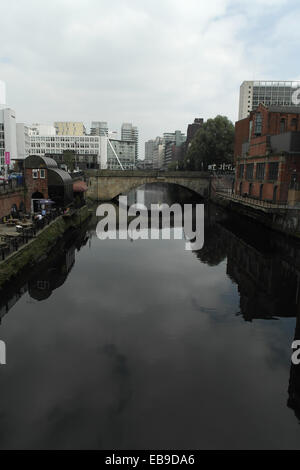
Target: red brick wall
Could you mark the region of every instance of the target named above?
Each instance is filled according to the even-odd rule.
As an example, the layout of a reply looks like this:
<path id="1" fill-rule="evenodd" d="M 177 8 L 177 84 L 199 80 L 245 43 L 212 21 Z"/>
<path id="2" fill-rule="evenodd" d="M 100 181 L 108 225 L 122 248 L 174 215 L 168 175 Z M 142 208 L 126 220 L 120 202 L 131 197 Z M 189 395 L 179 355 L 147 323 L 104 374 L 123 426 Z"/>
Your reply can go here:
<path id="1" fill-rule="evenodd" d="M 25 177 L 27 190 L 26 205 L 26 210 L 29 211 L 31 210 L 31 202 L 32 194 L 36 192 L 40 192 L 46 200 L 47 198 L 48 200 L 48 172 L 46 168 L 45 173 L 45 178 L 43 179 L 39 177 L 36 179 L 33 178 L 33 170 L 31 169 L 26 169 L 26 173 Z"/>
<path id="2" fill-rule="evenodd" d="M 238 156 L 239 158 L 242 154 L 242 145 L 247 142 L 248 142 L 249 138 L 249 124 L 250 120 L 249 117 L 247 118 L 236 122 L 235 127 L 235 139 L 234 156 L 235 162 Z"/>
<path id="3" fill-rule="evenodd" d="M 15 204 L 19 210 L 21 202 L 24 202 L 24 192 L 25 191 L 21 190 L 19 191 L 11 192 L 3 194 L 0 195 L 0 218 L 4 217 L 5 216 L 10 215 L 12 207 Z"/>

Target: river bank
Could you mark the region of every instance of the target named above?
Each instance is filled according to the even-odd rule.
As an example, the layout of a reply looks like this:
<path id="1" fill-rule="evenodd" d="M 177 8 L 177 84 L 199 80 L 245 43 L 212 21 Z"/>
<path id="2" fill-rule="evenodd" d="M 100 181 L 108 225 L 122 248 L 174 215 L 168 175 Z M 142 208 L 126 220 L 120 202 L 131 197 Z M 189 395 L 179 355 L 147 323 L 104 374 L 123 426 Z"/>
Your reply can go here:
<path id="1" fill-rule="evenodd" d="M 90 216 L 90 214 L 87 206 L 83 206 L 68 217 L 60 216 L 47 226 L 34 238 L 0 263 L 0 290 L 4 285 L 5 283 L 11 280 L 19 274 L 25 268 L 32 266 L 46 258 L 55 244 L 69 231 L 73 231 L 86 221 Z"/>

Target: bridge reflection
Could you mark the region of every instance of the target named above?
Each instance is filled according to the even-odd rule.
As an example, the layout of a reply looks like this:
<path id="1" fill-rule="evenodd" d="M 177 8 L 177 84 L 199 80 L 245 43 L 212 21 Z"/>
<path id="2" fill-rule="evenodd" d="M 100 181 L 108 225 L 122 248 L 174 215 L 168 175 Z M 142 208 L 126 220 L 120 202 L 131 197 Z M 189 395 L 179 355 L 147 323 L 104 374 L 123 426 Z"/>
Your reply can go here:
<path id="1" fill-rule="evenodd" d="M 229 215 L 212 205 L 205 205 L 205 242 L 202 249 L 192 253 L 202 263 L 217 267 L 222 262 L 226 263 L 227 276 L 237 285 L 240 297 L 240 310 L 239 314 L 245 321 L 250 322 L 260 319 L 269 320 L 282 317 L 294 317 L 296 321 L 295 339 L 300 340 L 300 243 L 260 227 L 246 220 Z M 6 286 L 5 291 L 1 293 L 0 308 L 0 320 L 13 307 L 27 291 L 31 299 L 42 301 L 50 297 L 54 290 L 62 286 L 68 277 L 76 261 L 76 252 L 87 243 L 94 233 L 94 225 L 91 230 L 87 228 L 71 239 L 61 242 L 54 251 L 53 255 L 38 266 L 30 273 Z M 294 410 L 296 416 L 300 421 L 300 366 L 291 365 L 287 405 Z"/>

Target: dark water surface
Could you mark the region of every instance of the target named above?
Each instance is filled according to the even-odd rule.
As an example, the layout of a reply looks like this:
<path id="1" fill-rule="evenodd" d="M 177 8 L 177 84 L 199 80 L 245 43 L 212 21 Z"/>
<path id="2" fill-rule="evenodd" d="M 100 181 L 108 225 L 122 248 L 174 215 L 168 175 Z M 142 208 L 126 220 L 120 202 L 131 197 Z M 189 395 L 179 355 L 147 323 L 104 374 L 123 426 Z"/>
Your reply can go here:
<path id="1" fill-rule="evenodd" d="M 300 448 L 299 406 L 300 402 L 300 370 L 291 367 L 291 345 L 295 336 L 298 301 L 300 248 L 293 243 L 241 220 L 225 219 L 218 209 L 206 206 L 205 246 L 197 252 L 185 251 L 185 240 L 113 240 L 101 241 L 95 236 L 95 223 L 56 248 L 53 255 L 18 283 L 8 286 L 0 295 L 0 338 L 7 344 L 7 366 L 0 366 L 0 448 L 62 448 L 137 449 Z M 157 201 L 168 200 L 166 193 L 162 190 Z"/>

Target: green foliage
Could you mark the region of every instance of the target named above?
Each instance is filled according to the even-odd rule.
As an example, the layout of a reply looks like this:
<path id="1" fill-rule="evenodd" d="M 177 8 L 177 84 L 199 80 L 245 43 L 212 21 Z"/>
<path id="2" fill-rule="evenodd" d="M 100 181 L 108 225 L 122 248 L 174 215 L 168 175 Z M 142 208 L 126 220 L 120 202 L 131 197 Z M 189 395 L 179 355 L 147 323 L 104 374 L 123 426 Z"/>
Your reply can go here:
<path id="1" fill-rule="evenodd" d="M 197 133 L 191 144 L 185 157 L 184 164 L 185 169 L 190 170 L 207 170 L 208 165 L 212 164 L 233 163 L 234 139 L 234 127 L 231 121 L 225 116 L 218 115 L 216 118 L 207 120 L 202 127 Z"/>
<path id="2" fill-rule="evenodd" d="M 75 166 L 75 152 L 71 150 L 64 150 L 63 153 L 63 160 L 65 164 L 66 164 L 69 171 L 71 172 L 74 170 Z"/>

